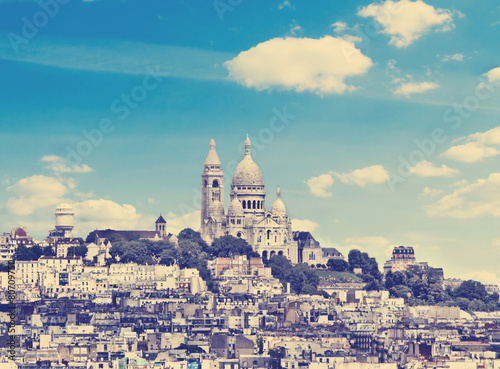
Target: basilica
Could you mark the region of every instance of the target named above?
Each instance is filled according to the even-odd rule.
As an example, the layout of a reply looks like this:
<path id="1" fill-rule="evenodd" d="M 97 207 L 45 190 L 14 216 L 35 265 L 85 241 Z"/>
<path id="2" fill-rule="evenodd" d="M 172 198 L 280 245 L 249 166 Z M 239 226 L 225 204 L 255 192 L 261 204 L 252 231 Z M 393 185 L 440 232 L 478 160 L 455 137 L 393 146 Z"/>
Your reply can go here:
<path id="1" fill-rule="evenodd" d="M 291 221 L 288 217 L 286 208 L 281 198 L 280 188 L 278 187 L 276 193 L 276 198 L 270 210 L 266 209 L 265 199 L 266 195 L 263 177 L 260 169 L 251 156 L 251 144 L 247 134 L 245 145 L 245 152 L 243 160 L 237 166 L 233 174 L 230 192 L 230 201 L 226 214 L 224 203 L 224 176 L 213 138 L 210 143 L 210 149 L 204 164 L 204 168 L 201 178 L 201 226 L 200 233 L 207 242 L 211 242 L 215 238 L 228 235 L 244 239 L 264 258 L 269 258 L 275 255 L 283 255 L 294 263 L 300 262 L 298 244 L 292 232 Z"/>

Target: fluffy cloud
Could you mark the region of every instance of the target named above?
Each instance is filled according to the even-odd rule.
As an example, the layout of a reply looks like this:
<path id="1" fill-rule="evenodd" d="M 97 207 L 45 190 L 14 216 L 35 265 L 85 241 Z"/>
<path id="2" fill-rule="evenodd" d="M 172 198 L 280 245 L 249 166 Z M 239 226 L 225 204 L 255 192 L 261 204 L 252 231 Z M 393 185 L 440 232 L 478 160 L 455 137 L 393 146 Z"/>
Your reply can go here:
<path id="1" fill-rule="evenodd" d="M 295 231 L 313 232 L 314 231 L 319 227 L 319 224 L 313 221 L 306 219 L 302 220 L 298 219 L 292 219 L 292 229 Z"/>
<path id="2" fill-rule="evenodd" d="M 458 278 L 464 280 L 464 281 L 469 280 L 473 280 L 478 281 L 484 284 L 489 284 L 500 285 L 500 278 L 497 274 L 489 272 L 483 271 L 478 271 L 476 272 L 472 272 L 461 275 L 455 277 L 453 278 Z"/>
<path id="3" fill-rule="evenodd" d="M 364 187 L 368 184 L 377 184 L 386 182 L 391 178 L 385 168 L 381 165 L 376 165 L 360 169 L 355 170 L 349 173 L 340 173 L 332 172 L 342 183 L 349 184 L 355 184 L 359 186 Z"/>
<path id="4" fill-rule="evenodd" d="M 444 62 L 448 62 L 452 61 L 461 62 L 465 59 L 465 56 L 463 54 L 457 53 L 456 54 L 450 55 L 445 55 L 440 58 L 441 61 Z"/>
<path id="5" fill-rule="evenodd" d="M 310 91 L 320 94 L 340 94 L 355 90 L 354 86 L 347 85 L 344 80 L 348 77 L 366 73 L 373 63 L 370 58 L 362 54 L 360 50 L 356 48 L 354 42 L 330 36 L 326 36 L 320 39 L 302 38 L 275 38 L 260 44 L 246 51 L 241 52 L 237 57 L 224 63 L 229 72 L 229 78 L 244 86 L 261 90 L 277 87 L 299 92 Z"/>
<path id="6" fill-rule="evenodd" d="M 289 0 L 286 0 L 284 1 L 278 5 L 278 9 L 281 10 L 287 7 L 290 9 L 295 10 L 295 6 L 292 5 Z"/>
<path id="7" fill-rule="evenodd" d="M 333 185 L 334 181 L 333 177 L 329 174 L 323 174 L 317 177 L 313 177 L 307 180 L 307 184 L 311 193 L 316 196 L 323 197 L 331 197 L 333 193 L 326 191 Z"/>
<path id="8" fill-rule="evenodd" d="M 465 144 L 453 146 L 441 155 L 446 158 L 461 162 L 467 163 L 471 163 L 481 161 L 486 158 L 498 155 L 499 151 L 495 148 L 486 146 L 483 144 L 475 142 L 470 142 Z"/>
<path id="9" fill-rule="evenodd" d="M 29 215 L 38 209 L 50 206 L 55 206 L 64 201 L 64 195 L 68 194 L 69 188 L 59 180 L 55 178 L 41 175 L 33 175 L 33 176 L 22 179 L 13 185 L 6 188 L 6 191 L 15 196 L 8 198 L 6 206 L 8 212 L 15 215 Z"/>
<path id="10" fill-rule="evenodd" d="M 439 85 L 433 82 L 421 82 L 417 83 L 413 82 L 401 83 L 394 91 L 394 94 L 399 95 L 409 96 L 413 94 L 419 94 L 427 92 L 427 91 L 435 89 L 439 87 Z"/>
<path id="11" fill-rule="evenodd" d="M 41 158 L 41 161 L 49 164 L 43 168 L 49 169 L 55 172 L 70 173 L 84 173 L 91 172 L 94 170 L 85 164 L 80 165 L 74 165 L 72 166 L 68 165 L 66 159 L 62 157 L 54 155 L 46 155 Z"/>
<path id="12" fill-rule="evenodd" d="M 410 172 L 417 175 L 424 177 L 451 177 L 460 173 L 459 171 L 451 168 L 443 164 L 441 167 L 437 167 L 432 163 L 428 161 L 424 160 L 413 167 L 409 168 Z"/>
<path id="13" fill-rule="evenodd" d="M 420 0 L 415 1 L 403 0 L 396 2 L 391 0 L 387 0 L 381 4 L 374 3 L 360 9 L 358 15 L 364 17 L 372 17 L 382 28 L 381 32 L 391 36 L 390 44 L 400 48 L 408 46 L 423 35 L 433 30 L 442 31 L 450 30 L 452 26 L 452 15 L 450 11 L 445 9 L 437 9 Z"/>
<path id="14" fill-rule="evenodd" d="M 434 189 L 427 187 L 425 187 L 422 194 L 425 196 L 430 197 L 435 197 L 441 194 L 443 191 L 439 189 Z"/>
<path id="15" fill-rule="evenodd" d="M 166 231 L 176 235 L 182 230 L 186 228 L 190 228 L 196 231 L 198 231 L 200 227 L 201 211 L 197 210 L 183 215 L 177 215 L 171 211 L 165 218 L 167 222 Z"/>
<path id="16" fill-rule="evenodd" d="M 457 145 L 451 147 L 445 152 L 440 155 L 443 157 L 462 162 L 470 163 L 480 161 L 486 158 L 498 155 L 500 152 L 494 147 L 487 145 L 500 145 L 500 127 L 496 127 L 488 131 L 475 133 L 463 138 L 456 140 L 457 141 L 467 141 L 465 144 Z"/>
<path id="17" fill-rule="evenodd" d="M 426 206 L 426 211 L 429 216 L 447 217 L 461 219 L 466 219 L 475 218 L 481 216 L 491 216 L 500 217 L 500 173 L 492 173 L 487 179 L 479 179 L 475 182 L 470 184 L 465 184 L 457 189 L 452 193 L 443 197 L 433 204 Z"/>
<path id="18" fill-rule="evenodd" d="M 339 21 L 337 21 L 330 26 L 333 27 L 334 32 L 337 33 L 341 33 L 346 30 L 348 29 L 347 23 Z"/>
<path id="19" fill-rule="evenodd" d="M 499 82 L 500 82 L 500 67 L 499 67 L 492 69 L 483 75 L 488 79 L 488 81 L 492 83 Z"/>

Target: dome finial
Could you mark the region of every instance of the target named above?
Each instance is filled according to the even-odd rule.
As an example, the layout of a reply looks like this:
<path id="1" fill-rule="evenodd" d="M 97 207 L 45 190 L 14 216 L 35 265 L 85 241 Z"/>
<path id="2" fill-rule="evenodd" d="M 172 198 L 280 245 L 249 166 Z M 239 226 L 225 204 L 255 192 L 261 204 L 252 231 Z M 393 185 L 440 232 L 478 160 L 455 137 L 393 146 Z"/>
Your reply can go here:
<path id="1" fill-rule="evenodd" d="M 277 197 L 280 198 L 281 197 L 281 193 L 279 185 L 277 188 Z"/>
<path id="2" fill-rule="evenodd" d="M 213 136 L 210 142 L 210 149 L 215 149 L 216 145 Z"/>
<path id="3" fill-rule="evenodd" d="M 248 135 L 247 133 L 247 137 L 245 141 L 245 156 L 251 156 L 251 143 Z"/>

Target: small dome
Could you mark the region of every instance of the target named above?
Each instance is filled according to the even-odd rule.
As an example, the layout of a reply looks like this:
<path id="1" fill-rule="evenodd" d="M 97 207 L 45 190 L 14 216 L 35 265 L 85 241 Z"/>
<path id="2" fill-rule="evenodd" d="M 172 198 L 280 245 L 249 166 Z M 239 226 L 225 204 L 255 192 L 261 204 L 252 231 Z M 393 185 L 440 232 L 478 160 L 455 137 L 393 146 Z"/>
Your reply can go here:
<path id="1" fill-rule="evenodd" d="M 207 165 L 221 165 L 221 163 L 218 156 L 215 148 L 216 146 L 213 136 L 210 143 L 210 149 L 204 164 Z"/>
<path id="2" fill-rule="evenodd" d="M 250 141 L 247 134 L 247 138 L 245 142 L 245 155 L 242 161 L 238 165 L 235 170 L 233 174 L 232 181 L 232 186 L 246 186 L 251 185 L 264 186 L 262 174 L 260 169 L 251 157 Z"/>
<path id="3" fill-rule="evenodd" d="M 27 237 L 27 233 L 21 228 L 17 228 L 16 232 L 15 233 L 16 236 L 21 237 Z"/>
<path id="4" fill-rule="evenodd" d="M 243 216 L 244 214 L 244 210 L 241 203 L 237 198 L 238 197 L 234 197 L 231 201 L 228 208 L 228 216 Z"/>
<path id="5" fill-rule="evenodd" d="M 281 216 L 285 216 L 287 215 L 286 211 L 286 207 L 281 199 L 281 194 L 279 186 L 277 189 L 277 197 L 271 208 L 271 213 L 274 215 Z"/>

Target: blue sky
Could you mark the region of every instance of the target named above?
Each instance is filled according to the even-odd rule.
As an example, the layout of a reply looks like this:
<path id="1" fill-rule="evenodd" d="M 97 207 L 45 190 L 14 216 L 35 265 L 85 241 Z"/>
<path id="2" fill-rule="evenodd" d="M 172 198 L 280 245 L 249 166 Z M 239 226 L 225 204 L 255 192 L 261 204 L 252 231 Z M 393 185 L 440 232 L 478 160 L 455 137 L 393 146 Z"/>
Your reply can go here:
<path id="1" fill-rule="evenodd" d="M 199 224 L 199 180 L 212 135 L 225 171 L 225 186 L 229 188 L 232 170 L 242 157 L 242 144 L 248 132 L 252 141 L 255 159 L 264 174 L 269 209 L 278 185 L 295 229 L 311 230 L 324 247 L 337 247 L 344 253 L 355 247 L 372 254 L 382 265 L 395 245 L 414 245 L 417 259 L 445 269 L 445 275 L 473 278 L 489 283 L 499 283 L 500 151 L 500 64 L 497 41 L 500 36 L 500 9 L 495 1 L 335 1 L 316 3 L 305 1 L 111 1 L 4 1 L 0 1 L 0 230 L 5 232 L 16 226 L 26 226 L 30 234 L 42 240 L 54 224 L 54 209 L 60 202 L 69 202 L 76 208 L 76 233 L 83 237 L 94 228 L 151 229 L 160 212 L 166 216 L 171 232 Z"/>

